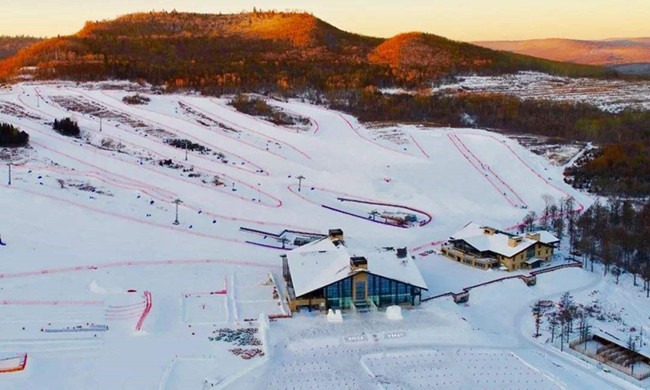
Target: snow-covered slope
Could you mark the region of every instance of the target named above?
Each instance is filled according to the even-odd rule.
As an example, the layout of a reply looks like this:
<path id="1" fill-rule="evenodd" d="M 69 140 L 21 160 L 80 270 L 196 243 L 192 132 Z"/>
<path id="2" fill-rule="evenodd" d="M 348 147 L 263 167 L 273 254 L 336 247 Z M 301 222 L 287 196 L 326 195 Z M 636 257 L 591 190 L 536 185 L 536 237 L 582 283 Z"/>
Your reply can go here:
<path id="1" fill-rule="evenodd" d="M 421 351 L 408 348 L 442 345 L 437 353 L 460 362 L 450 345 L 482 346 L 504 361 L 504 367 L 524 370 L 544 388 L 572 388 L 583 379 L 597 387 L 608 382 L 571 369 L 557 378 L 536 374 L 519 354 L 531 354 L 519 336 L 502 343 L 491 336 L 504 320 L 508 333 L 519 335 L 518 326 L 483 309 L 464 319 L 463 308 L 446 301 L 433 301 L 406 314 L 403 322 L 352 318 L 344 328 L 326 324 L 323 316 L 298 316 L 272 323 L 268 331 L 257 321 L 260 313 L 283 317 L 289 310 L 281 301 L 280 253 L 294 242 L 274 237 L 286 228 L 285 239 L 340 228 L 348 235 L 372 245 L 407 245 L 415 255 L 432 295 L 503 276 L 500 272 L 469 269 L 428 254 L 427 250 L 471 220 L 504 228 L 516 225 L 529 210 L 541 211 L 545 194 L 557 199 L 573 195 L 581 208 L 592 201 L 563 183 L 561 170 L 504 136 L 479 130 L 398 126 L 399 141 L 363 126 L 350 116 L 305 103 L 270 101 L 276 107 L 311 119 L 310 130 L 285 128 L 233 111 L 226 100 L 188 95 L 149 95 L 150 104 L 133 106 L 122 102 L 126 89 L 103 89 L 102 84 L 82 85 L 62 83 L 18 85 L 0 94 L 0 121 L 14 124 L 30 134 L 31 149 L 2 152 L 6 162 L 12 161 L 12 184 L 7 185 L 4 167 L 0 187 L 0 236 L 7 245 L 0 247 L 0 354 L 29 353 L 26 371 L 0 377 L 0 388 L 113 389 L 199 389 L 211 386 L 238 388 L 290 387 L 292 382 L 281 379 L 282 368 L 304 388 L 305 372 L 291 365 L 315 364 L 347 337 L 380 333 L 396 342 L 349 355 L 358 370 L 375 376 L 387 369 L 375 353 L 393 348 L 409 350 L 400 359 L 421 359 Z M 484 296 L 494 308 L 511 300 L 500 291 L 517 296 L 512 307 L 525 307 L 535 294 L 511 280 L 515 286 Z M 250 328 L 261 346 L 237 346 L 216 338 L 220 328 Z M 348 363 L 331 361 L 330 388 L 365 388 L 380 383 L 367 378 L 336 381 Z M 547 293 L 582 287 L 592 282 L 590 275 L 577 269 L 577 276 L 561 278 L 562 284 L 549 282 Z M 52 120 L 68 117 L 79 122 L 82 138 L 66 138 L 51 129 Z M 184 138 L 207 149 L 201 152 L 176 148 L 165 141 Z M 242 360 L 235 348 L 259 349 L 267 354 Z M 417 220 L 398 227 L 396 222 L 413 213 Z M 181 199 L 178 225 L 174 224 L 176 199 Z M 110 325 L 106 332 L 90 328 L 93 324 Z"/>

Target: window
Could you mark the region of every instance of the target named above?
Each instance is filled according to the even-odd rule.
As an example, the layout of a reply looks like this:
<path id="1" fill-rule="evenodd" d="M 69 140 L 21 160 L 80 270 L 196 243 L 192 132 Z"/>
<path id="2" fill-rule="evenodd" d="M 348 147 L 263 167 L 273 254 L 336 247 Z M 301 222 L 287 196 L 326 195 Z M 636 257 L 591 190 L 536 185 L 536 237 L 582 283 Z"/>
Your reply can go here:
<path id="1" fill-rule="evenodd" d="M 367 289 L 367 299 L 372 301 L 378 306 L 383 306 L 383 307 L 391 305 L 412 302 L 412 296 L 413 294 L 417 295 L 419 290 L 411 285 L 388 279 L 379 276 L 368 274 Z"/>
<path id="2" fill-rule="evenodd" d="M 351 278 L 348 278 L 334 283 L 330 285 L 325 288 L 325 294 L 327 301 L 328 307 L 339 308 L 349 308 L 352 297 L 352 282 Z"/>
<path id="3" fill-rule="evenodd" d="M 536 247 L 532 246 L 531 247 L 527 249 L 526 253 L 526 257 L 529 259 L 535 257 L 535 248 Z"/>

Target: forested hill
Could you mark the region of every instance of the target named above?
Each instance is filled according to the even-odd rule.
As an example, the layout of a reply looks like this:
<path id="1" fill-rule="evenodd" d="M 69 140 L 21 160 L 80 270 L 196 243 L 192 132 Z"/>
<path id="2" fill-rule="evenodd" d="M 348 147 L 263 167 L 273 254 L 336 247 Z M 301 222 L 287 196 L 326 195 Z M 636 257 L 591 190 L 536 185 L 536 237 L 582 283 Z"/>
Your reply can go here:
<path id="1" fill-rule="evenodd" d="M 43 41 L 0 63 L 0 78 L 8 79 L 20 73 L 24 67 L 35 67 L 34 77 L 46 79 L 94 80 L 107 78 L 142 79 L 157 84 L 166 84 L 173 87 L 201 87 L 217 93 L 244 90 L 291 89 L 302 90 L 309 88 L 333 89 L 398 86 L 414 88 L 439 78 L 468 72 L 494 74 L 524 70 L 537 70 L 560 75 L 601 77 L 614 74 L 604 68 L 555 62 L 511 53 L 499 52 L 422 33 L 403 34 L 387 40 L 348 33 L 308 14 L 296 13 L 257 12 L 225 15 L 166 12 L 129 14 L 111 21 L 90 22 L 77 34 Z"/>
<path id="2" fill-rule="evenodd" d="M 26 36 L 0 36 L 0 60 L 16 55 L 18 51 L 31 45 L 44 39 L 40 38 Z"/>

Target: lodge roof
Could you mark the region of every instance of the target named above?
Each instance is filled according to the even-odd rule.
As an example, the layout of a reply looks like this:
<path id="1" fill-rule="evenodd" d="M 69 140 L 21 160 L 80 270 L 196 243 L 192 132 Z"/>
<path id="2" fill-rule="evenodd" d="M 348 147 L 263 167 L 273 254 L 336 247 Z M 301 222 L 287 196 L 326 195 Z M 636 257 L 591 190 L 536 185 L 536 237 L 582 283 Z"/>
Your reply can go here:
<path id="1" fill-rule="evenodd" d="M 525 250 L 539 242 L 546 245 L 550 245 L 559 242 L 558 238 L 546 231 L 541 230 L 518 236 L 472 222 L 470 222 L 457 232 L 450 237 L 450 241 L 455 241 L 462 240 L 480 252 L 485 252 L 489 251 L 507 257 L 511 257 Z M 530 237 L 536 234 L 540 234 L 540 239 L 538 240 Z"/>
<path id="2" fill-rule="evenodd" d="M 327 286 L 359 272 L 367 272 L 371 274 L 409 284 L 424 289 L 428 288 L 417 266 L 410 256 L 399 258 L 394 248 L 387 248 L 367 246 L 347 237 L 343 240 L 333 239 L 327 237 L 297 248 L 286 253 L 287 261 L 291 275 L 295 295 L 300 296 Z M 350 259 L 362 257 L 367 261 L 367 269 L 354 267 Z"/>

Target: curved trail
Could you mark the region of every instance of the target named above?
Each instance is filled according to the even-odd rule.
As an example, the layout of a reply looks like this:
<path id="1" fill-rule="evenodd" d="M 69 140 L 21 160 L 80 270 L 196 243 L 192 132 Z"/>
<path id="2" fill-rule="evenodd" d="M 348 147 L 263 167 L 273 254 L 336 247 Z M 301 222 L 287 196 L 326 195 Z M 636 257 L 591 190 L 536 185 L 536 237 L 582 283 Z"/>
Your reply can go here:
<path id="1" fill-rule="evenodd" d="M 109 178 L 106 173 L 94 170 L 85 170 L 87 171 L 76 170 L 59 166 L 33 166 L 25 164 L 26 165 L 14 165 L 14 169 L 19 170 L 36 172 L 47 171 L 64 175 L 86 177 L 90 177 L 106 184 L 128 190 L 144 193 L 154 199 L 162 201 L 167 201 L 177 198 L 176 194 L 159 187 L 152 186 L 142 182 L 125 177 L 117 176 Z M 45 149 L 50 150 L 49 148 L 39 143 L 32 141 L 32 144 L 37 145 Z"/>
<path id="2" fill-rule="evenodd" d="M 281 145 L 285 145 L 286 146 L 310 160 L 313 158 L 310 155 L 294 146 L 286 142 L 252 129 L 250 127 L 237 123 L 225 118 L 214 112 L 198 106 L 179 97 L 178 101 L 191 107 L 209 117 L 218 121 L 224 122 L 231 126 L 254 134 L 268 141 L 272 141 Z M 242 142 L 265 152 L 271 153 L 286 160 L 289 160 L 284 156 L 278 155 L 277 153 L 267 150 L 265 150 L 241 140 L 234 138 L 229 135 L 226 137 Z M 216 103 L 211 99 L 209 99 L 210 103 L 219 107 L 223 107 L 220 104 Z M 244 115 L 236 111 L 240 115 Z M 295 131 L 290 133 L 295 134 Z"/>
<path id="3" fill-rule="evenodd" d="M 311 160 L 311 156 L 305 152 L 285 141 L 282 141 L 274 137 L 255 130 L 249 127 L 232 121 L 225 118 L 218 114 L 213 112 L 208 112 L 217 118 L 247 131 L 257 134 L 257 135 L 274 141 L 280 144 L 284 144 L 305 157 Z M 210 103 L 219 107 L 223 107 L 222 105 L 214 101 L 214 99 L 209 99 Z M 245 115 L 246 117 L 250 117 L 249 115 L 243 114 L 233 109 L 230 109 L 226 107 L 226 108 L 239 115 Z M 268 125 L 268 122 L 262 121 L 266 125 Z M 295 134 L 295 132 L 289 131 L 291 134 Z M 256 118 L 256 120 L 261 121 Z"/>
<path id="4" fill-rule="evenodd" d="M 273 123 L 255 116 L 239 112 L 235 108 L 215 102 L 213 99 L 210 99 L 214 104 L 218 106 L 231 111 L 240 115 L 244 115 L 248 118 L 264 125 L 285 131 L 286 132 L 294 134 L 302 134 L 309 133 L 316 134 L 320 127 L 317 121 L 307 115 L 304 115 L 292 110 L 282 107 L 277 107 L 282 110 L 295 115 L 304 117 L 308 119 L 314 125 L 313 129 L 307 132 L 302 131 L 298 130 L 293 130 L 289 128 L 279 125 Z M 270 99 L 272 107 L 274 101 Z"/>
<path id="5" fill-rule="evenodd" d="M 183 131 L 171 126 L 138 114 L 134 114 L 116 105 L 122 103 L 114 97 L 102 91 L 103 95 L 116 103 L 110 103 L 100 100 L 100 102 L 120 111 L 126 112 L 140 119 L 174 131 L 188 135 Z M 281 141 L 273 137 L 268 136 L 246 127 L 220 117 L 216 114 L 210 113 L 212 116 L 239 128 L 244 129 L 257 135 L 277 143 L 288 147 L 305 156 L 306 158 L 311 159 L 311 157 L 302 151 L 284 141 Z M 142 111 L 180 121 L 201 129 L 205 129 L 204 126 L 191 122 L 181 117 L 172 116 L 167 114 L 161 113 L 143 108 L 129 106 L 128 108 L 134 111 Z M 219 135 L 262 151 L 267 152 L 288 161 L 287 158 L 271 151 L 263 149 L 259 147 L 222 133 L 215 133 Z M 178 97 L 178 101 L 201 111 L 208 112 L 199 108 L 192 104 L 185 101 Z M 96 99 L 84 92 L 78 90 L 78 93 L 94 101 Z"/>
<path id="6" fill-rule="evenodd" d="M 40 166 L 16 165 L 14 169 L 23 170 L 29 170 L 36 172 L 43 170 L 63 174 L 77 176 L 89 176 L 108 184 L 128 190 L 131 190 L 145 194 L 156 200 L 167 202 L 179 196 L 175 193 L 170 192 L 165 189 L 123 177 L 124 183 L 113 178 L 109 179 L 104 177 L 107 174 L 95 171 L 81 171 L 52 166 Z M 184 203 L 184 207 L 189 210 L 196 212 L 201 212 L 213 218 L 235 222 L 243 223 L 247 223 L 264 226 L 276 226 L 284 228 L 290 228 L 299 229 L 305 231 L 314 231 L 313 229 L 301 226 L 276 222 L 271 222 L 245 218 L 237 217 L 215 213 L 200 207 L 192 206 L 191 203 Z M 39 144 L 39 146 L 49 150 L 49 148 Z"/>
<path id="7" fill-rule="evenodd" d="M 0 274 L 0 279 L 9 279 L 48 275 L 75 272 L 94 271 L 113 268 L 158 266 L 183 265 L 218 264 L 232 266 L 242 266 L 255 267 L 267 269 L 280 269 L 282 266 L 272 265 L 251 261 L 246 261 L 231 259 L 176 259 L 172 260 L 134 261 L 125 261 L 106 263 L 102 263 L 95 265 L 91 265 L 73 266 L 12 273 L 4 273 Z"/>
<path id="8" fill-rule="evenodd" d="M 198 232 L 166 224 L 151 221 L 101 209 L 63 198 L 30 190 L 17 188 L 14 186 L 9 186 L 4 184 L 0 184 L 0 187 L 10 190 L 20 192 L 61 202 L 79 208 L 101 214 L 150 226 L 170 230 L 187 234 L 215 240 L 239 244 L 250 245 L 243 240 Z"/>
<path id="9" fill-rule="evenodd" d="M 352 125 L 350 121 L 343 116 L 343 114 L 339 113 L 339 116 L 356 135 L 361 139 L 373 145 L 392 152 L 401 154 L 402 155 L 410 157 L 415 157 L 408 153 L 398 150 L 390 148 L 377 142 L 365 137 Z"/>
<path id="10" fill-rule="evenodd" d="M 237 154 L 220 148 L 197 137 L 182 131 L 139 116 L 140 120 L 145 120 L 189 137 L 197 141 L 208 145 L 218 151 L 223 153 L 226 157 L 233 156 L 257 169 L 254 170 L 248 169 L 236 164 L 226 164 L 212 160 L 200 154 L 192 153 L 193 158 L 197 158 L 212 165 L 222 166 L 236 169 L 242 172 L 250 173 L 262 176 L 267 176 L 270 174 L 256 163 Z M 117 126 L 111 125 L 108 120 L 105 126 L 117 132 L 123 133 L 131 137 L 135 137 L 139 140 L 147 142 L 151 142 L 166 149 L 180 154 L 183 150 L 167 144 L 155 137 L 146 138 Z M 143 149 L 151 153 L 166 158 L 170 158 L 148 147 L 137 144 L 132 141 L 126 141 L 122 138 L 119 138 L 120 142 L 131 145 L 135 148 Z M 19 97 L 19 99 L 24 106 L 53 118 L 57 118 L 52 114 L 44 111 L 28 104 Z M 60 112 L 68 116 L 71 110 L 64 110 L 58 103 L 49 104 L 47 106 Z M 100 122 L 89 115 L 73 111 L 81 115 L 83 119 L 95 123 Z M 38 88 L 34 88 L 35 92 L 45 102 L 52 99 L 42 96 Z M 92 99 L 92 97 L 81 92 L 76 91 L 67 90 L 72 93 L 78 92 L 78 94 L 85 98 Z M 100 135 L 100 132 L 94 129 L 87 129 L 83 129 Z M 215 171 L 210 171 L 216 174 L 225 175 L 224 173 Z M 208 168 L 201 168 L 205 170 L 211 170 Z M 125 113 L 124 110 L 119 112 Z M 103 105 L 103 102 L 98 103 Z"/>
<path id="11" fill-rule="evenodd" d="M 84 149 L 93 153 L 102 155 L 109 159 L 134 166 L 174 180 L 182 182 L 209 190 L 219 194 L 230 196 L 248 202 L 266 207 L 275 208 L 283 206 L 281 200 L 267 193 L 259 191 L 278 202 L 274 204 L 270 204 L 266 202 L 256 202 L 242 196 L 234 195 L 229 192 L 216 190 L 211 186 L 173 175 L 157 170 L 147 166 L 120 159 L 92 147 Z M 103 172 L 108 175 L 116 176 L 132 182 L 137 182 L 135 180 L 83 160 L 45 145 L 37 141 L 31 141 L 31 143 L 51 152 L 58 155 L 99 171 Z M 83 144 L 77 144 L 52 134 L 27 126 L 23 125 L 23 127 L 47 137 L 77 146 L 82 147 Z M 160 189 L 160 187 L 152 186 L 139 181 L 143 188 L 143 193 L 147 188 Z M 252 186 L 249 187 L 254 190 Z"/>
<path id="12" fill-rule="evenodd" d="M 229 191 L 220 191 L 211 186 L 191 180 L 169 174 L 160 170 L 147 166 L 133 162 L 120 159 L 116 157 L 110 152 L 104 152 L 103 150 L 90 147 L 92 152 L 103 156 L 114 161 L 138 167 L 168 178 L 212 191 L 216 193 L 228 196 L 261 206 L 273 208 L 277 208 L 282 206 L 282 201 L 278 198 L 265 191 L 245 182 L 222 173 L 219 173 L 219 175 L 250 189 L 253 193 L 259 192 L 265 195 L 266 199 L 262 202 L 256 202 L 246 197 L 233 194 Z M 80 145 L 61 137 L 58 137 L 45 131 L 28 126 L 23 126 L 29 129 L 47 137 L 76 146 Z M 106 172 L 112 174 L 111 172 L 107 170 L 82 161 L 74 157 L 68 156 L 63 153 L 52 149 L 48 149 L 54 153 L 63 155 L 81 163 Z M 274 203 L 269 203 L 268 199 L 274 200 Z M 54 117 L 50 114 L 43 112 L 49 116 Z M 19 100 L 24 104 L 19 96 Z M 26 106 L 31 108 L 28 104 Z"/>
<path id="13" fill-rule="evenodd" d="M 229 155 L 234 157 L 249 164 L 258 169 L 252 170 L 243 168 L 239 165 L 230 164 L 218 165 L 236 169 L 244 172 L 258 175 L 267 176 L 270 174 L 256 163 L 233 152 L 225 150 L 218 146 L 195 136 L 190 133 L 184 131 L 166 124 L 147 118 L 141 116 L 130 114 L 116 106 L 100 101 L 99 104 L 104 104 L 120 112 L 135 116 L 141 120 L 153 123 L 176 133 L 180 133 L 184 136 L 206 145 L 215 150 L 222 153 L 227 156 Z M 179 149 L 173 147 L 159 140 L 155 138 L 147 138 L 148 141 L 156 143 L 171 150 L 179 151 Z M 99 102 L 91 96 L 81 91 L 66 89 L 69 93 L 77 94 L 89 99 L 94 102 Z M 137 134 L 128 131 L 116 126 L 112 126 L 108 122 L 107 125 L 114 130 L 128 134 L 130 136 L 136 136 Z M 193 157 L 209 162 L 211 164 L 217 163 L 200 154 L 193 153 Z M 96 119 L 87 117 L 86 114 L 81 113 L 84 119 L 98 123 Z M 36 92 L 44 101 L 45 99 L 40 93 L 38 88 L 34 88 Z M 148 148 L 138 145 L 138 147 L 149 150 Z M 57 109 L 62 112 L 68 113 L 68 111 Z M 32 107 L 29 107 L 35 110 L 42 111 Z M 50 108 L 55 106 L 50 104 Z M 93 132 L 97 133 L 94 129 Z"/>
<path id="14" fill-rule="evenodd" d="M 400 208 L 426 216 L 426 221 L 417 226 L 420 227 L 425 226 L 432 221 L 433 217 L 430 213 L 413 207 L 377 200 L 375 200 L 354 195 L 343 192 L 336 191 L 314 186 L 309 187 L 320 191 L 334 195 L 339 195 L 347 197 L 352 199 L 345 199 L 346 201 L 372 205 Z M 293 189 L 298 186 L 294 184 L 291 184 L 286 187 L 291 193 L 308 202 L 319 207 L 323 207 L 329 210 L 345 214 L 354 217 L 362 219 L 366 221 L 394 227 L 405 228 L 401 226 L 367 218 L 367 217 L 350 212 L 343 211 L 312 200 Z M 341 202 L 343 199 L 336 198 Z"/>

